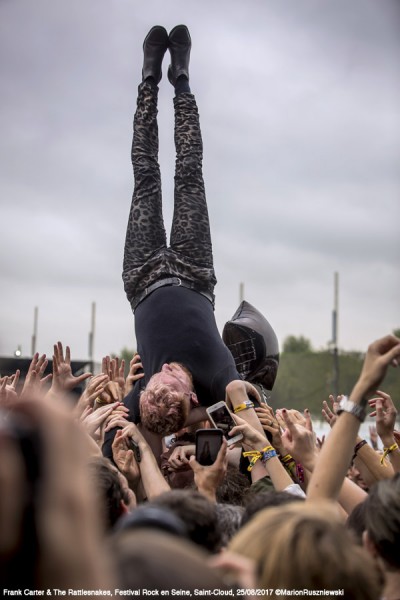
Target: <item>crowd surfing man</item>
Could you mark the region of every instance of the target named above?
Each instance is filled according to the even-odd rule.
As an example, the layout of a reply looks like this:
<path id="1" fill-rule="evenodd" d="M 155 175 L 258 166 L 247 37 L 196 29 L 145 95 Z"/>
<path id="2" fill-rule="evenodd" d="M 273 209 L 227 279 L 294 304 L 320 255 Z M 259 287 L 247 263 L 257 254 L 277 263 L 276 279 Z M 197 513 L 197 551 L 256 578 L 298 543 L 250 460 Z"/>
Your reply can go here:
<path id="1" fill-rule="evenodd" d="M 178 431 L 201 411 L 196 406 L 207 406 L 224 399 L 226 392 L 233 406 L 245 411 L 240 415 L 262 431 L 260 424 L 247 395 L 250 385 L 240 380 L 232 355 L 224 344 L 217 328 L 214 313 L 214 287 L 216 283 L 208 214 L 202 170 L 202 142 L 197 104 L 189 86 L 189 60 L 192 40 L 186 26 L 178 25 L 169 33 L 161 26 L 154 26 L 145 38 L 142 81 L 138 89 L 137 109 L 135 113 L 132 156 L 135 184 L 126 237 L 123 268 L 124 287 L 135 317 L 135 328 L 138 351 L 145 374 L 125 401 L 130 411 L 130 418 L 158 436 L 164 436 Z M 173 222 L 168 247 L 163 220 L 160 169 L 158 162 L 157 100 L 163 58 L 167 48 L 172 56 L 167 77 L 176 90 L 174 98 L 176 161 Z"/>

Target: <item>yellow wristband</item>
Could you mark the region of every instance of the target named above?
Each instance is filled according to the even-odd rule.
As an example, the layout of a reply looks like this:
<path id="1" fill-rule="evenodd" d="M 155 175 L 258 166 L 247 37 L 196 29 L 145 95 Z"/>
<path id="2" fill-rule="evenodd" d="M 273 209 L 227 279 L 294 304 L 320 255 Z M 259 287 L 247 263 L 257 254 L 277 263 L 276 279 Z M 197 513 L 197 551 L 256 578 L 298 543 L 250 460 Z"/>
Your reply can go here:
<path id="1" fill-rule="evenodd" d="M 384 450 L 384 451 L 380 462 L 382 466 L 384 463 L 385 458 L 392 452 L 399 449 L 399 447 L 397 443 L 394 443 L 394 444 L 387 448 L 382 449 Z"/>
<path id="2" fill-rule="evenodd" d="M 260 451 L 255 450 L 243 452 L 243 456 L 246 457 L 250 458 L 251 457 L 249 465 L 247 469 L 249 471 L 251 471 L 255 464 L 263 455 L 266 452 L 275 449 L 270 445 L 269 445 L 265 447 Z"/>
<path id="3" fill-rule="evenodd" d="M 244 410 L 250 409 L 254 407 L 254 403 L 249 400 L 248 400 L 238 405 L 235 409 L 234 407 L 234 412 L 235 414 Z"/>
<path id="4" fill-rule="evenodd" d="M 282 463 L 287 464 L 295 461 L 291 455 L 289 454 L 284 455 L 286 456 L 281 457 L 281 459 L 280 459 Z"/>

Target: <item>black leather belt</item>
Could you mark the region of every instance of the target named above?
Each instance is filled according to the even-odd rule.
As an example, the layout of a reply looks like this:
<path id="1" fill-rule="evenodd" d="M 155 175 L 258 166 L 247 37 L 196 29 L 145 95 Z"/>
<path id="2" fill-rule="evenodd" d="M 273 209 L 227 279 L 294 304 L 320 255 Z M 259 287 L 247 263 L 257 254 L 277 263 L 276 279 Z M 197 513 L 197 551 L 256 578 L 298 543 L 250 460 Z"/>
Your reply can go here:
<path id="1" fill-rule="evenodd" d="M 157 289 L 161 287 L 168 286 L 181 286 L 193 290 L 207 298 L 213 305 L 214 301 L 211 293 L 203 289 L 200 289 L 198 285 L 192 282 L 182 279 L 178 277 L 171 277 L 167 278 L 164 278 L 157 281 L 149 286 L 141 293 L 135 296 L 131 302 L 131 305 L 133 312 L 139 304 L 141 302 L 151 293 Z"/>

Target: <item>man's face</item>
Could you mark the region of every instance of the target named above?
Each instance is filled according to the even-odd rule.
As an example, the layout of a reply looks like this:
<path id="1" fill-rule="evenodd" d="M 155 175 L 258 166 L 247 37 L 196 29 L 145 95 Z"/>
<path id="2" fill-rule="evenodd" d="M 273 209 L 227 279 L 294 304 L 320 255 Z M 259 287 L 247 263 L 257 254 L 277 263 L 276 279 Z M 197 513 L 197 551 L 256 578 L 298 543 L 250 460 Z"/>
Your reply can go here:
<path id="1" fill-rule="evenodd" d="M 155 384 L 168 386 L 173 391 L 180 393 L 186 393 L 189 397 L 193 388 L 191 379 L 189 373 L 178 363 L 173 362 L 169 363 L 164 363 L 160 372 L 153 375 L 146 386 L 151 388 Z"/>

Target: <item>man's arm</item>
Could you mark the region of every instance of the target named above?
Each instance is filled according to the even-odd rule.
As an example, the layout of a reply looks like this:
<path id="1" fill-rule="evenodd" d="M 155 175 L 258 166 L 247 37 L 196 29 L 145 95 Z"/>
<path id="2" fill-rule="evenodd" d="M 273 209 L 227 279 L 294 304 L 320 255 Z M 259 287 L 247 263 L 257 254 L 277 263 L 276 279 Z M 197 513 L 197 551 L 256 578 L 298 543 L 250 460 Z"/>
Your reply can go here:
<path id="1" fill-rule="evenodd" d="M 249 385 L 248 383 L 241 380 L 234 380 L 229 383 L 226 388 L 226 402 L 231 405 L 233 412 L 249 401 L 248 390 L 250 386 L 252 392 L 258 395 L 254 387 Z M 245 421 L 265 437 L 265 432 L 255 411 L 254 408 L 247 408 L 247 409 L 237 411 L 241 418 L 245 420 Z"/>

